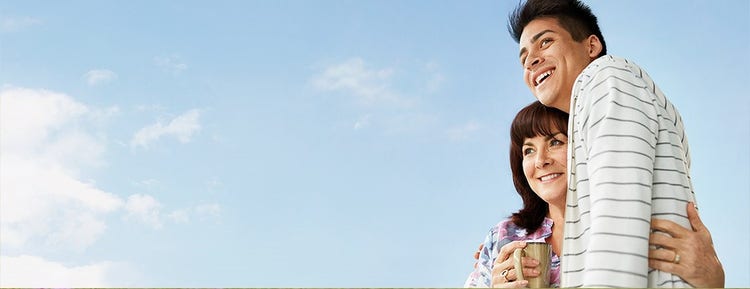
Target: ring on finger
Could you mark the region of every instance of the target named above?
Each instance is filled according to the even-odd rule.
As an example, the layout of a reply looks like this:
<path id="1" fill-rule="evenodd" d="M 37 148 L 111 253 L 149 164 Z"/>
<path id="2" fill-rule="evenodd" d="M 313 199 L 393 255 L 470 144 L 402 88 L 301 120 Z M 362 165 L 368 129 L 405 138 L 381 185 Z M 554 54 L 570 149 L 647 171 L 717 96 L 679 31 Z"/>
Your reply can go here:
<path id="1" fill-rule="evenodd" d="M 675 255 L 673 261 L 671 261 L 675 264 L 679 264 L 680 260 L 681 260 L 681 256 L 675 251 Z"/>
<path id="2" fill-rule="evenodd" d="M 509 282 L 510 280 L 507 279 L 507 275 L 509 271 L 510 270 L 507 269 L 503 270 L 500 274 L 500 276 L 502 276 L 505 282 Z"/>

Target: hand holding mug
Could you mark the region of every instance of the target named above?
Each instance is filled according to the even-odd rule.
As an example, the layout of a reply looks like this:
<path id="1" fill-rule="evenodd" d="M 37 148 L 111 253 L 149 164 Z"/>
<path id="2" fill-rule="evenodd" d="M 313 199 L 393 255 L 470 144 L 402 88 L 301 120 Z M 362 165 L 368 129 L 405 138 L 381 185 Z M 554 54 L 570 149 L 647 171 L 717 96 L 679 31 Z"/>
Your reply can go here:
<path id="1" fill-rule="evenodd" d="M 523 241 L 514 241 L 503 246 L 500 251 L 493 265 L 491 275 L 492 276 L 491 283 L 492 288 L 525 288 L 529 283 L 528 279 L 531 279 L 540 275 L 539 266 L 540 262 L 533 257 L 529 256 L 519 258 L 519 262 L 515 262 L 512 256 L 517 249 L 523 249 L 527 247 L 527 242 Z M 525 277 L 524 279 L 518 279 L 519 274 L 518 271 L 521 271 L 521 275 Z"/>
<path id="2" fill-rule="evenodd" d="M 549 275 L 551 263 L 550 253 L 551 249 L 550 245 L 545 242 L 527 242 L 526 247 L 524 248 L 517 248 L 514 250 L 513 257 L 517 280 L 521 281 L 528 279 L 530 289 L 531 288 L 546 288 L 550 287 L 550 275 Z M 526 273 L 526 278 L 522 268 L 522 258 L 526 256 L 530 257 L 539 261 L 539 264 L 536 270 L 540 273 L 535 276 L 532 276 Z"/>

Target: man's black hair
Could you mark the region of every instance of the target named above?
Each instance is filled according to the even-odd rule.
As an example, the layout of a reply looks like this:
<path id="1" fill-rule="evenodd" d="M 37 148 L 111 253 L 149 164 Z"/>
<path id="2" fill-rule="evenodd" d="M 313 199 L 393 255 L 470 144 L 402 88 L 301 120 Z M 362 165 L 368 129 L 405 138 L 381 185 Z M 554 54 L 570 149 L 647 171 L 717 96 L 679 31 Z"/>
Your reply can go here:
<path id="1" fill-rule="evenodd" d="M 541 18 L 549 17 L 557 19 L 561 26 L 569 32 L 574 40 L 580 42 L 592 34 L 598 37 L 602 45 L 602 51 L 598 56 L 607 54 L 605 41 L 598 24 L 597 18 L 588 6 L 578 0 L 530 0 L 520 3 L 516 8 L 509 16 L 508 29 L 514 40 L 518 43 L 524 28 L 532 21 Z"/>

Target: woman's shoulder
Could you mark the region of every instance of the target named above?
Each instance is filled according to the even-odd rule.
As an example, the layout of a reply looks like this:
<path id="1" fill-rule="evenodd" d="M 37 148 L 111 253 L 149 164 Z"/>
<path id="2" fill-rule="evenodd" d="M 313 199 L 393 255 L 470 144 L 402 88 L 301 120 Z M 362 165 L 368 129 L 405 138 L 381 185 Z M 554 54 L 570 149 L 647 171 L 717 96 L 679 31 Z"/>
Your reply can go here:
<path id="1" fill-rule="evenodd" d="M 526 228 L 520 227 L 513 222 L 511 218 L 506 218 L 492 227 L 489 234 L 497 241 L 505 240 L 512 241 L 543 239 L 547 237 L 551 234 L 551 228 L 553 224 L 552 220 L 548 218 L 545 218 L 541 226 L 536 231 L 529 233 Z"/>

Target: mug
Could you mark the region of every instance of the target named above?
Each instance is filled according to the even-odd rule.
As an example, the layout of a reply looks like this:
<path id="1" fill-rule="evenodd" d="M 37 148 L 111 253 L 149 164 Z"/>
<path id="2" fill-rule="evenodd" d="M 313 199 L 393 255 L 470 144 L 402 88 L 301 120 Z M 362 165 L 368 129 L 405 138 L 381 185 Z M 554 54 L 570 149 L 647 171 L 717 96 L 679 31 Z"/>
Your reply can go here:
<path id="1" fill-rule="evenodd" d="M 519 248 L 514 251 L 513 256 L 517 279 L 518 280 L 525 280 L 523 274 L 523 269 L 521 261 L 523 256 L 527 256 L 535 259 L 539 261 L 538 269 L 540 272 L 540 276 L 533 278 L 528 278 L 528 282 L 529 288 L 550 288 L 550 273 L 551 259 L 550 254 L 551 248 L 550 244 L 543 242 L 527 242 L 526 248 Z"/>

